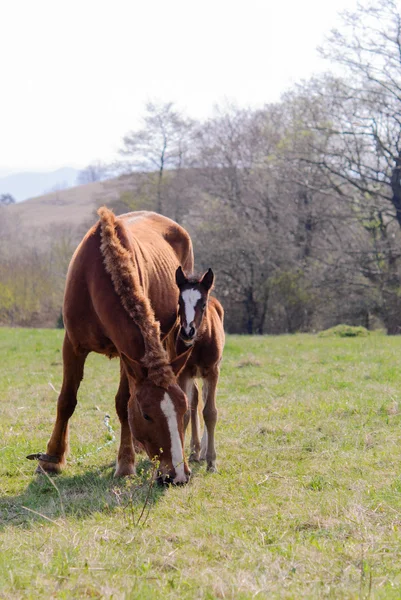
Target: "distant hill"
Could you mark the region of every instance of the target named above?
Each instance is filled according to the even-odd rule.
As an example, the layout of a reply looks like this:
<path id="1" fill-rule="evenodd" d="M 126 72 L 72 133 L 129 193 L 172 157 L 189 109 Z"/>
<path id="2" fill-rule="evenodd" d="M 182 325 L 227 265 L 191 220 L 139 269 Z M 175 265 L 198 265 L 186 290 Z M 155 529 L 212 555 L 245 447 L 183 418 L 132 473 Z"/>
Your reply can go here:
<path id="1" fill-rule="evenodd" d="M 50 240 L 54 238 L 55 231 L 66 230 L 70 231 L 75 242 L 79 241 L 86 229 L 97 220 L 96 209 L 100 204 L 108 204 L 117 200 L 123 192 L 132 186 L 132 176 L 125 176 L 101 182 L 95 182 L 54 192 L 4 207 L 2 209 L 4 217 L 9 216 L 9 226 L 13 222 L 26 244 L 45 247 Z"/>
<path id="2" fill-rule="evenodd" d="M 14 197 L 17 202 L 42 195 L 52 191 L 70 188 L 76 185 L 79 170 L 69 167 L 65 167 L 52 172 L 30 172 L 14 173 L 6 176 L 0 177 L 0 195 L 9 193 Z"/>

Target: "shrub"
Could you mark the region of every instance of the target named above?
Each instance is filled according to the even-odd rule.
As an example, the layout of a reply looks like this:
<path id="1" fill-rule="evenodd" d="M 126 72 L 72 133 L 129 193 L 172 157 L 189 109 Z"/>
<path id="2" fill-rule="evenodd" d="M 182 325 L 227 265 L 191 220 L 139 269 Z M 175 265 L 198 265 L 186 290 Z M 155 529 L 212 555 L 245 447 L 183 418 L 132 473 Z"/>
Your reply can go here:
<path id="1" fill-rule="evenodd" d="M 323 331 L 319 333 L 319 337 L 365 337 L 369 335 L 369 331 L 365 327 L 361 326 L 352 326 L 344 324 L 340 324 L 338 325 Z"/>

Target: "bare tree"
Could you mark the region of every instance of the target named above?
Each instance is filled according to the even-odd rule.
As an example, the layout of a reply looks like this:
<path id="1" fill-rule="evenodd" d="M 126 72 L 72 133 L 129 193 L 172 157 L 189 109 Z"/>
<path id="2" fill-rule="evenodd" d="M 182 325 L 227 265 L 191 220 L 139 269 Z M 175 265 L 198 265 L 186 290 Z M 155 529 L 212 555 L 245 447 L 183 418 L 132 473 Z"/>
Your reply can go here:
<path id="1" fill-rule="evenodd" d="M 159 213 L 163 213 L 164 207 L 162 188 L 163 179 L 167 170 L 180 170 L 187 165 L 187 158 L 189 153 L 191 133 L 193 122 L 179 113 L 172 103 L 161 104 L 150 102 L 146 106 L 146 114 L 143 120 L 143 127 L 136 131 L 132 131 L 124 137 L 123 146 L 120 152 L 126 159 L 125 165 L 127 171 L 134 171 L 156 172 L 157 176 L 156 191 L 156 208 Z"/>
<path id="2" fill-rule="evenodd" d="M 13 204 L 16 202 L 14 198 L 11 194 L 7 193 L 5 194 L 1 194 L 0 197 L 0 206 L 6 206 L 12 204 Z"/>
<path id="3" fill-rule="evenodd" d="M 321 164 L 329 175 L 344 184 L 361 200 L 371 201 L 369 207 L 375 202 L 378 210 L 385 211 L 387 217 L 395 217 L 401 226 L 401 15 L 397 3 L 393 0 L 381 0 L 368 4 L 359 4 L 356 12 L 343 12 L 343 29 L 333 31 L 321 53 L 333 63 L 340 65 L 345 75 L 343 79 L 328 77 L 313 84 L 315 96 L 325 97 L 328 110 L 326 122 L 315 123 L 315 129 L 325 134 L 327 142 L 326 155 Z"/>
<path id="4" fill-rule="evenodd" d="M 77 179 L 77 183 L 81 185 L 85 184 L 99 181 L 103 181 L 113 176 L 112 169 L 110 166 L 100 161 L 95 162 L 90 164 L 79 172 Z"/>

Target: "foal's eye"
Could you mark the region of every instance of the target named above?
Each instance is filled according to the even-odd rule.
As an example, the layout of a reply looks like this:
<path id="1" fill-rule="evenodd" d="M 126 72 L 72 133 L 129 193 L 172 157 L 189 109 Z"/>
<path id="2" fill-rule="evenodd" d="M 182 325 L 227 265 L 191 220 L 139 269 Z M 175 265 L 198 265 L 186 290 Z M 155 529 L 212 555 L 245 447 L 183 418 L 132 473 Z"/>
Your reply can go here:
<path id="1" fill-rule="evenodd" d="M 148 421 L 152 421 L 151 417 L 148 415 L 144 413 L 143 415 L 144 419 Z"/>
<path id="2" fill-rule="evenodd" d="M 202 306 L 202 310 L 205 310 L 206 306 L 206 304 L 205 302 Z"/>

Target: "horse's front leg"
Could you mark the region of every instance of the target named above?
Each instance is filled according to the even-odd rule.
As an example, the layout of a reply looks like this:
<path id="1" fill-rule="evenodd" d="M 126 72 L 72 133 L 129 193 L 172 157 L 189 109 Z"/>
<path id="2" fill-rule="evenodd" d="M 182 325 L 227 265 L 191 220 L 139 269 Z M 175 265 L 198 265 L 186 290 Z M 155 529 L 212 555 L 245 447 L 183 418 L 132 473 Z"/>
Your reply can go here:
<path id="1" fill-rule="evenodd" d="M 198 386 L 195 380 L 187 374 L 184 374 L 180 379 L 180 386 L 187 395 L 189 407 L 184 418 L 184 430 L 186 431 L 190 420 L 191 427 L 190 456 L 188 460 L 198 462 L 200 459 L 200 428 L 198 411 L 199 395 L 199 391 Z"/>
<path id="2" fill-rule="evenodd" d="M 191 400 L 190 404 L 191 418 L 191 431 L 190 454 L 189 461 L 199 462 L 200 458 L 200 427 L 198 410 L 199 398 L 199 392 L 198 385 L 196 380 L 192 380 L 193 382 Z"/>
<path id="3" fill-rule="evenodd" d="M 63 345 L 63 367 L 64 371 L 62 388 L 58 399 L 56 420 L 51 437 L 47 445 L 47 455 L 54 461 L 39 460 L 38 474 L 43 470 L 49 473 L 59 473 L 66 462 L 66 457 L 69 450 L 69 420 L 75 409 L 77 402 L 77 394 L 80 383 L 83 377 L 84 365 L 88 353 L 76 353 L 71 343 L 67 333 L 66 332 Z"/>
<path id="4" fill-rule="evenodd" d="M 130 393 L 128 379 L 123 364 L 120 362 L 120 383 L 115 399 L 116 411 L 120 421 L 121 427 L 120 447 L 119 448 L 116 468 L 114 476 L 119 477 L 127 476 L 135 474 L 135 455 L 134 442 L 129 425 L 128 416 L 128 402 L 130 397 Z"/>
<path id="5" fill-rule="evenodd" d="M 201 445 L 200 460 L 207 460 L 207 470 L 210 472 L 216 472 L 216 461 L 215 438 L 214 436 L 217 419 L 216 396 L 216 392 L 219 375 L 219 369 L 218 367 L 208 373 L 203 379 L 203 399 L 204 405 L 203 414 L 205 426 L 202 438 Z"/>

